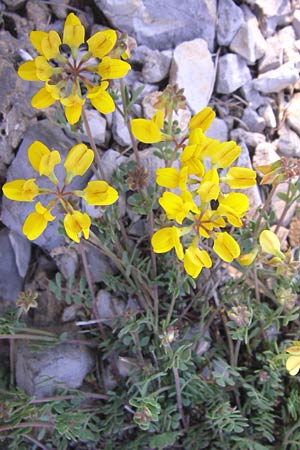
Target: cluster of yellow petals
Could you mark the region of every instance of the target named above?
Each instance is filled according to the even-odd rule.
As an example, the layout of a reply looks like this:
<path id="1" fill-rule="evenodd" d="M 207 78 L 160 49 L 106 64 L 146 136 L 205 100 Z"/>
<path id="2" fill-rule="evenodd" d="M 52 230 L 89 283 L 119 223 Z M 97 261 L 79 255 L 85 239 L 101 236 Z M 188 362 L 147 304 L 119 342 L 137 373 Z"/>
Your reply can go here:
<path id="1" fill-rule="evenodd" d="M 55 186 L 55 190 L 39 187 L 35 178 L 24 180 L 15 180 L 5 183 L 2 189 L 5 196 L 11 200 L 25 202 L 30 202 L 34 201 L 35 197 L 43 195 L 50 195 L 54 197 L 45 207 L 39 200 L 35 205 L 35 211 L 29 214 L 24 222 L 22 230 L 26 237 L 30 240 L 35 240 L 43 233 L 47 226 L 48 222 L 53 221 L 56 217 L 51 213 L 59 203 L 66 212 L 64 219 L 64 228 L 69 238 L 78 243 L 82 234 L 88 240 L 91 220 L 87 213 L 75 210 L 68 198 L 76 197 L 83 198 L 88 205 L 103 206 L 110 205 L 116 202 L 119 193 L 104 180 L 89 181 L 84 190 L 69 191 L 66 189 L 71 181 L 76 176 L 83 176 L 92 164 L 94 157 L 94 152 L 82 143 L 73 146 L 65 158 L 64 165 L 66 176 L 62 187 L 59 186 L 59 182 L 54 172 L 55 166 L 61 162 L 60 153 L 56 150 L 50 150 L 46 145 L 39 141 L 34 141 L 30 146 L 28 150 L 28 157 L 32 166 L 39 174 L 48 177 Z"/>
<path id="2" fill-rule="evenodd" d="M 118 37 L 114 30 L 99 31 L 85 41 L 85 30 L 80 20 L 73 12 L 67 16 L 64 26 L 62 39 L 56 31 L 52 30 L 48 32 L 40 31 L 31 31 L 30 36 L 31 42 L 39 54 L 34 60 L 23 63 L 18 70 L 19 76 L 26 80 L 44 82 L 44 86 L 34 95 L 31 102 L 32 106 L 39 109 L 46 108 L 58 101 L 63 105 L 67 121 L 71 124 L 77 123 L 81 116 L 83 106 L 87 98 L 95 108 L 105 115 L 115 110 L 114 102 L 107 90 L 110 80 L 124 77 L 130 68 L 129 64 L 125 61 L 108 56 L 115 46 Z"/>
<path id="3" fill-rule="evenodd" d="M 164 188 L 177 190 L 173 192 L 165 191 L 160 198 L 159 203 L 164 210 L 169 221 L 175 221 L 176 225 L 163 228 L 154 233 L 152 240 L 153 249 L 157 253 L 167 252 L 174 248 L 178 258 L 183 261 L 186 272 L 193 277 L 197 277 L 201 271 L 203 267 L 211 268 L 212 262 L 207 250 L 203 249 L 203 239 L 213 239 L 212 250 L 224 261 L 231 262 L 240 255 L 240 248 L 235 239 L 227 232 L 223 230 L 228 224 L 237 227 L 242 227 L 242 220 L 249 207 L 249 199 L 245 194 L 238 192 L 231 192 L 230 189 L 246 189 L 256 184 L 256 173 L 251 169 L 231 166 L 240 154 L 241 149 L 234 141 L 222 142 L 216 139 L 208 138 L 205 133 L 216 115 L 210 107 L 206 107 L 190 120 L 187 142 L 181 146 L 180 168 L 168 167 L 157 170 L 157 184 Z M 131 131 L 137 139 L 145 143 L 156 143 L 171 139 L 163 131 L 163 111 L 158 110 L 151 120 L 141 119 L 134 119 L 131 123 Z M 180 240 L 184 235 L 188 235 L 190 244 L 185 250 Z M 185 226 L 179 228 L 176 224 Z"/>

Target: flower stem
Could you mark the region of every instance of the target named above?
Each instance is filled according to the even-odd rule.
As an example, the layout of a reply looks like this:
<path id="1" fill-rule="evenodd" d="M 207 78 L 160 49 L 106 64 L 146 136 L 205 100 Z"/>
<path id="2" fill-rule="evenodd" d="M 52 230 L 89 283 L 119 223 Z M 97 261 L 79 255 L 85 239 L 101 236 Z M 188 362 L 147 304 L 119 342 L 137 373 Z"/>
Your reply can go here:
<path id="1" fill-rule="evenodd" d="M 99 154 L 95 144 L 87 118 L 85 109 L 83 107 L 82 112 L 82 116 L 88 139 L 90 143 L 91 147 L 94 152 L 94 154 L 98 170 L 99 170 L 101 177 L 98 178 L 101 179 L 106 180 L 105 175 L 102 166 Z"/>

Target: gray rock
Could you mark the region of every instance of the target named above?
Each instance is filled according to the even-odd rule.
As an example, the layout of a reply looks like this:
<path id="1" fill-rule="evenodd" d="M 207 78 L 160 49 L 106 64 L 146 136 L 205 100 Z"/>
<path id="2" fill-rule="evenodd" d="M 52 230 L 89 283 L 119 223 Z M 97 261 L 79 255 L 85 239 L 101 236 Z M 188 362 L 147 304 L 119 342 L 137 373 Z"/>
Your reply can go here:
<path id="1" fill-rule="evenodd" d="M 284 89 L 295 84 L 298 79 L 298 72 L 293 63 L 286 63 L 277 69 L 269 71 L 259 76 L 257 79 L 253 80 L 253 86 L 259 91 L 265 93 L 274 93 L 279 92 Z"/>
<path id="2" fill-rule="evenodd" d="M 105 290 L 100 290 L 97 295 L 97 299 L 96 303 L 98 312 L 99 319 L 101 319 L 101 322 L 112 327 L 114 326 L 114 320 L 122 318 L 126 308 L 125 302 L 119 299 L 114 296 L 109 292 Z"/>
<path id="3" fill-rule="evenodd" d="M 209 128 L 205 133 L 206 136 L 211 138 L 220 140 L 222 142 L 227 141 L 228 137 L 228 128 L 226 123 L 225 120 L 216 117 L 212 123 Z"/>
<path id="4" fill-rule="evenodd" d="M 249 8 L 245 4 L 242 7 L 244 14 L 245 22 L 240 28 L 235 35 L 230 45 L 230 49 L 234 52 L 238 54 L 247 60 L 248 64 L 253 64 L 260 58 L 264 55 L 267 45 L 265 40 L 259 29 L 258 22 L 255 16 L 251 12 Z"/>
<path id="5" fill-rule="evenodd" d="M 300 93 L 296 93 L 293 97 L 289 104 L 287 108 L 286 114 L 287 122 L 291 129 L 294 130 L 300 137 Z"/>
<path id="6" fill-rule="evenodd" d="M 136 99 L 137 102 L 140 103 L 142 102 L 144 97 L 147 95 L 152 93 L 153 92 L 157 91 L 158 87 L 157 85 L 153 84 L 146 84 L 139 81 L 136 81 L 133 86 L 133 90 L 143 87 L 142 91 L 140 93 Z"/>
<path id="7" fill-rule="evenodd" d="M 216 90 L 220 94 L 228 94 L 233 92 L 251 80 L 251 76 L 250 71 L 246 64 L 245 60 L 238 55 L 232 53 L 228 53 L 220 58 L 219 61 Z"/>
<path id="8" fill-rule="evenodd" d="M 143 80 L 147 83 L 157 83 L 163 80 L 168 77 L 172 56 L 166 53 L 161 52 L 157 50 L 149 50 L 148 55 L 147 55 L 142 71 Z"/>
<path id="9" fill-rule="evenodd" d="M 107 149 L 104 153 L 101 158 L 102 167 L 104 172 L 106 176 L 106 181 L 110 183 L 114 182 L 113 181 L 113 174 L 116 169 L 123 163 L 125 163 L 128 159 L 127 157 L 112 149 Z"/>
<path id="10" fill-rule="evenodd" d="M 24 278 L 27 272 L 30 261 L 31 255 L 31 245 L 29 241 L 25 237 L 18 234 L 12 231 L 10 231 L 8 236 L 12 247 L 14 251 L 16 263 L 19 275 Z"/>
<path id="11" fill-rule="evenodd" d="M 20 275 L 16 261 L 16 257 L 15 252 L 10 240 L 9 235 L 9 229 L 3 228 L 0 232 L 0 292 L 0 300 L 6 302 L 15 302 L 21 289 L 22 289 L 24 275 Z M 24 258 L 19 249 L 19 263 L 23 257 Z M 29 245 L 29 253 L 30 251 L 30 243 Z M 28 261 L 27 266 L 28 268 Z"/>
<path id="12" fill-rule="evenodd" d="M 211 55 L 208 49 L 206 42 L 202 39 L 195 39 L 195 40 L 183 43 L 177 46 L 174 51 L 172 64 L 170 72 L 170 83 L 173 84 L 177 83 L 180 88 L 184 88 L 184 93 L 188 105 L 193 113 L 197 113 L 207 105 L 212 93 L 215 77 L 215 73 L 214 66 Z"/>
<path id="13" fill-rule="evenodd" d="M 283 52 L 281 40 L 280 40 L 277 35 L 269 37 L 266 41 L 267 45 L 266 50 L 264 55 L 259 62 L 259 74 L 260 74 L 276 69 L 281 66 L 283 56 Z"/>
<path id="14" fill-rule="evenodd" d="M 210 50 L 212 51 L 214 47 L 215 27 L 217 19 L 217 15 L 216 0 L 187 0 L 183 3 L 176 0 L 169 0 L 162 2 L 159 0 L 95 0 L 96 5 L 102 14 L 106 17 L 113 27 L 125 31 L 136 38 L 137 42 L 148 46 L 153 49 L 164 50 L 174 47 L 180 43 L 186 41 L 196 38 L 203 38 L 208 44 Z"/>
<path id="15" fill-rule="evenodd" d="M 231 42 L 234 36 L 240 28 L 244 23 L 244 18 L 242 10 L 231 0 L 219 0 L 218 7 L 218 13 L 217 36 L 217 41 L 220 46 L 228 46 Z"/>
<path id="16" fill-rule="evenodd" d="M 249 131 L 254 132 L 260 133 L 264 130 L 265 126 L 265 122 L 264 118 L 259 115 L 255 110 L 250 107 L 246 107 L 244 110 L 242 118 L 242 122 L 247 126 Z"/>
<path id="17" fill-rule="evenodd" d="M 132 145 L 130 135 L 127 127 L 124 121 L 124 119 L 120 112 L 116 110 L 113 115 L 113 125 L 112 129 L 113 137 L 118 144 L 124 147 L 128 147 Z"/>
<path id="18" fill-rule="evenodd" d="M 62 245 L 58 247 L 51 250 L 50 255 L 54 260 L 60 272 L 66 280 L 69 280 L 72 276 L 73 278 L 78 267 L 78 252 L 73 248 Z"/>
<path id="19" fill-rule="evenodd" d="M 62 317 L 61 319 L 63 323 L 70 322 L 74 321 L 76 318 L 78 310 L 81 308 L 81 305 L 76 304 L 72 304 L 72 305 L 66 307 L 63 312 Z"/>
<path id="20" fill-rule="evenodd" d="M 139 152 L 140 159 L 141 165 L 147 169 L 148 176 L 147 179 L 147 185 L 151 186 L 155 186 L 156 182 L 156 169 L 165 167 L 164 161 L 160 158 L 156 156 L 155 156 L 154 152 L 158 150 L 154 147 L 150 147 L 148 148 L 143 150 Z M 129 159 L 130 160 L 135 160 L 134 155 L 131 155 Z"/>
<path id="21" fill-rule="evenodd" d="M 90 350 L 84 346 L 76 347 L 75 345 L 61 344 L 55 347 L 44 347 L 40 349 L 32 348 L 27 343 L 22 343 L 17 345 L 15 366 L 16 372 L 16 380 L 17 386 L 25 391 L 27 395 L 34 396 L 41 398 L 53 395 L 58 390 L 64 388 L 79 388 L 82 384 L 83 380 L 92 369 L 94 365 L 94 357 Z"/>
<path id="22" fill-rule="evenodd" d="M 276 188 L 273 196 L 271 202 L 271 207 L 272 211 L 274 211 L 277 222 L 281 217 L 283 212 L 286 205 L 285 201 L 280 199 L 276 194 L 280 192 L 287 193 L 289 188 L 289 183 L 287 182 L 283 182 L 285 183 L 280 183 Z M 284 227 L 287 227 L 290 223 L 291 220 L 294 215 L 296 207 L 296 202 L 294 202 L 291 206 L 287 212 L 287 213 L 281 223 Z"/>
<path id="23" fill-rule="evenodd" d="M 254 88 L 252 80 L 244 84 L 240 89 L 241 94 L 248 102 L 250 107 L 254 108 L 252 109 L 257 109 L 257 108 L 265 103 L 265 98 L 259 94 L 259 92 Z"/>
<path id="24" fill-rule="evenodd" d="M 59 150 L 63 158 L 75 143 L 68 138 L 60 128 L 56 128 L 47 120 L 43 120 L 32 126 L 26 133 L 16 156 L 7 173 L 7 181 L 18 179 L 22 179 L 37 178 L 37 185 L 49 188 L 53 188 L 53 184 L 44 176 L 40 177 L 37 172 L 33 169 L 28 160 L 28 148 L 33 141 L 39 140 L 52 149 L 54 148 Z M 35 202 L 21 202 L 13 201 L 3 197 L 1 221 L 9 228 L 22 236 L 22 226 L 26 217 L 29 213 L 34 211 L 34 206 Z M 33 242 L 48 252 L 64 242 L 64 238 L 58 233 L 59 219 L 63 219 L 63 214 L 55 208 L 56 221 L 49 222 L 45 232 Z M 75 177 L 70 186 L 71 189 L 81 189 L 86 186 L 90 171 L 82 177 Z M 65 173 L 62 163 L 55 170 L 60 183 L 64 180 Z M 47 196 L 34 199 L 45 204 L 50 197 Z"/>
<path id="25" fill-rule="evenodd" d="M 299 51 L 296 44 L 296 36 L 294 28 L 291 26 L 287 26 L 278 31 L 278 35 L 279 41 L 281 45 L 281 52 L 283 59 L 283 63 L 289 62 L 294 64 L 299 70 L 300 66 L 300 56 Z"/>
<path id="26" fill-rule="evenodd" d="M 243 142 L 249 147 L 254 148 L 261 143 L 263 143 L 266 141 L 266 137 L 262 134 L 259 133 L 249 132 L 241 128 L 237 128 L 233 130 L 232 131 L 230 135 L 232 140 L 236 141 L 238 143 Z"/>
<path id="27" fill-rule="evenodd" d="M 280 159 L 280 158 L 276 150 L 275 144 L 274 143 L 266 142 L 261 142 L 256 146 L 255 151 L 253 158 L 253 165 L 255 168 L 258 166 L 271 164 Z"/>
<path id="28" fill-rule="evenodd" d="M 92 135 L 96 144 L 100 144 L 105 142 L 106 132 L 106 121 L 97 110 L 87 110 L 86 113 L 87 118 L 91 132 Z M 84 125 L 83 128 L 86 134 L 86 130 Z M 87 141 L 88 140 L 87 136 L 85 136 L 85 140 Z"/>
<path id="29" fill-rule="evenodd" d="M 86 256 L 93 283 L 103 282 L 106 278 L 107 275 L 112 275 L 114 272 L 111 264 L 109 259 L 101 252 L 96 248 L 89 245 L 86 251 Z"/>
<path id="30" fill-rule="evenodd" d="M 289 20 L 291 13 L 291 4 L 289 0 L 256 0 L 255 3 L 260 9 L 262 14 L 263 30 L 265 36 L 269 36 L 273 35 L 277 27 L 286 25 Z"/>
<path id="31" fill-rule="evenodd" d="M 300 9 L 296 9 L 294 12 L 292 26 L 293 24 L 293 26 L 297 39 L 300 39 Z"/>
<path id="32" fill-rule="evenodd" d="M 288 157 L 300 157 L 300 137 L 292 130 L 290 128 L 287 124 L 283 124 L 278 131 L 279 135 L 278 146 L 278 150 L 281 155 Z"/>
<path id="33" fill-rule="evenodd" d="M 277 124 L 277 120 L 273 109 L 271 105 L 270 104 L 266 104 L 268 105 L 261 106 L 258 111 L 260 115 L 260 116 L 264 118 L 266 127 L 272 128 L 276 128 Z"/>

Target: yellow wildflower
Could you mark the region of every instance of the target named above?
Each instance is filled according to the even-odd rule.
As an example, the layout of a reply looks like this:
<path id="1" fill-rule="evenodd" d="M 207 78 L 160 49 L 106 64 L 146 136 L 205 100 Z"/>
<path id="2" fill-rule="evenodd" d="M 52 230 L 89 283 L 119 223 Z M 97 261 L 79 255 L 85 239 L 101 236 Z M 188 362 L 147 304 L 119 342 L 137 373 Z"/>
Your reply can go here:
<path id="1" fill-rule="evenodd" d="M 249 199 L 245 194 L 232 192 L 223 196 L 220 196 L 218 200 L 219 204 L 217 211 L 221 216 L 225 216 L 230 224 L 239 228 L 242 224 L 241 217 L 243 217 L 249 208 Z"/>
<path id="2" fill-rule="evenodd" d="M 299 372 L 300 368 L 300 342 L 298 341 L 294 341 L 294 346 L 287 348 L 286 351 L 292 355 L 287 359 L 286 364 L 286 368 L 292 376 L 296 375 Z"/>
<path id="3" fill-rule="evenodd" d="M 210 257 L 206 250 L 200 250 L 196 245 L 192 244 L 187 249 L 184 256 L 184 266 L 185 270 L 188 274 L 194 278 L 197 278 L 201 271 L 203 267 L 209 268 L 213 265 Z"/>
<path id="4" fill-rule="evenodd" d="M 226 182 L 232 189 L 241 189 L 248 188 L 255 185 L 256 183 L 256 172 L 253 170 L 248 168 L 232 167 L 228 170 L 228 171 L 225 177 L 224 176 L 221 180 Z"/>
<path id="5" fill-rule="evenodd" d="M 163 207 L 166 212 L 167 216 L 169 220 L 175 219 L 177 223 L 182 224 L 183 220 L 188 216 L 189 211 L 193 211 L 195 214 L 199 212 L 197 207 L 192 198 L 191 193 L 187 191 L 183 191 L 183 192 L 180 196 L 170 192 L 165 192 L 159 200 L 159 204 Z"/>
<path id="6" fill-rule="evenodd" d="M 60 163 L 60 155 L 58 151 L 54 150 L 55 151 L 50 151 L 46 145 L 39 141 L 34 141 L 28 149 L 28 158 L 33 168 L 38 171 L 40 175 L 44 175 L 48 177 L 52 174 L 55 166 Z"/>
<path id="7" fill-rule="evenodd" d="M 74 146 L 72 148 L 68 153 L 66 158 L 64 164 L 67 174 L 67 182 L 69 183 L 73 177 L 78 175 L 82 176 L 88 169 L 91 165 L 93 161 L 94 157 L 94 152 L 85 145 L 81 143 Z"/>
<path id="8" fill-rule="evenodd" d="M 28 202 L 32 202 L 35 197 L 40 193 L 39 187 L 36 184 L 34 178 L 26 180 L 15 180 L 5 183 L 2 189 L 5 196 L 11 200 Z"/>
<path id="9" fill-rule="evenodd" d="M 254 248 L 252 251 L 239 256 L 238 261 L 241 266 L 244 266 L 251 265 L 255 259 L 258 253 L 258 248 Z"/>
<path id="10" fill-rule="evenodd" d="M 164 253 L 169 251 L 174 248 L 176 252 L 178 259 L 182 260 L 184 256 L 183 246 L 180 241 L 180 237 L 181 233 L 177 227 L 173 226 L 171 227 L 166 227 L 159 230 L 153 234 L 151 241 L 153 248 L 156 253 Z"/>
<path id="11" fill-rule="evenodd" d="M 87 186 L 83 191 L 83 195 L 82 196 L 86 201 L 89 205 L 103 206 L 113 204 L 118 198 L 118 192 L 107 183 L 107 182 L 99 180 L 100 181 L 90 181 Z"/>
<path id="12" fill-rule="evenodd" d="M 157 169 L 156 172 L 157 177 L 155 182 L 160 186 L 172 189 L 179 187 L 182 189 L 186 189 L 186 185 L 188 173 L 188 167 L 184 167 L 179 171 L 175 168 L 165 168 Z"/>
<path id="13" fill-rule="evenodd" d="M 189 129 L 192 130 L 197 129 L 195 128 L 200 128 L 205 132 L 209 127 L 213 121 L 216 115 L 214 111 L 209 107 L 205 107 L 192 118 L 189 123 Z"/>
<path id="14" fill-rule="evenodd" d="M 259 237 L 259 242 L 264 252 L 272 255 L 281 259 L 285 256 L 283 254 L 280 250 L 280 242 L 278 238 L 275 233 L 270 230 L 266 230 L 262 231 Z"/>
<path id="15" fill-rule="evenodd" d="M 155 143 L 165 140 L 161 130 L 163 126 L 164 114 L 162 110 L 158 110 L 153 116 L 151 120 L 145 119 L 140 118 L 131 120 L 131 130 L 135 138 L 144 143 Z"/>
<path id="16" fill-rule="evenodd" d="M 80 242 L 80 237 L 83 233 L 84 238 L 88 240 L 91 220 L 87 213 L 82 213 L 78 211 L 74 211 L 73 213 L 66 213 L 64 220 L 64 225 L 66 232 L 70 239 L 78 243 Z"/>
<path id="17" fill-rule="evenodd" d="M 216 254 L 225 262 L 231 262 L 240 255 L 240 249 L 238 244 L 232 236 L 227 232 L 216 232 L 214 236 L 214 242 L 213 249 Z"/>
<path id="18" fill-rule="evenodd" d="M 25 220 L 23 226 L 22 231 L 26 237 L 30 240 L 34 240 L 40 236 L 46 228 L 49 221 L 55 220 L 55 216 L 52 215 L 48 209 L 43 206 L 40 202 L 37 202 L 35 206 L 35 212 L 29 214 Z"/>

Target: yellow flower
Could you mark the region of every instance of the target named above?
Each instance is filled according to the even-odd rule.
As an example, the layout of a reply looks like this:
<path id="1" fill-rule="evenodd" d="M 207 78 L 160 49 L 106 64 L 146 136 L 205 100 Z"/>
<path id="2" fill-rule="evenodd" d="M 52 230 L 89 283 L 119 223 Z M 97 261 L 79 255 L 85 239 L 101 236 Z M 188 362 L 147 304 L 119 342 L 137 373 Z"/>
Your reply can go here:
<path id="1" fill-rule="evenodd" d="M 100 206 L 109 205 L 115 203 L 118 198 L 118 192 L 113 188 L 106 182 L 101 180 L 99 181 L 90 181 L 87 186 L 83 191 L 83 195 L 82 196 L 86 201 L 89 205 L 95 205 Z"/>
<path id="2" fill-rule="evenodd" d="M 209 127 L 213 121 L 216 115 L 214 111 L 209 107 L 205 107 L 192 118 L 189 123 L 189 129 L 192 130 L 197 129 L 195 128 L 200 128 L 205 132 Z"/>
<path id="3" fill-rule="evenodd" d="M 197 278 L 201 271 L 203 267 L 209 268 L 213 265 L 210 257 L 206 250 L 200 250 L 197 246 L 192 244 L 187 249 L 184 256 L 184 266 L 185 270 L 188 274 L 194 278 Z"/>
<path id="4" fill-rule="evenodd" d="M 40 193 L 39 188 L 35 183 L 35 179 L 33 178 L 26 180 L 16 180 L 5 183 L 2 189 L 4 194 L 8 199 L 18 201 L 31 202 Z"/>
<path id="5" fill-rule="evenodd" d="M 241 266 L 244 266 L 251 265 L 254 261 L 257 255 L 258 251 L 257 247 L 256 249 L 255 247 L 252 251 L 239 256 L 238 261 Z"/>
<path id="6" fill-rule="evenodd" d="M 226 182 L 232 189 L 241 189 L 248 188 L 255 185 L 256 183 L 256 173 L 254 170 L 247 168 L 233 167 L 228 170 L 228 171 L 225 177 L 224 176 L 221 180 Z"/>
<path id="7" fill-rule="evenodd" d="M 53 172 L 54 168 L 60 161 L 60 155 L 58 151 L 54 150 L 55 151 L 50 151 L 46 145 L 39 141 L 34 141 L 28 149 L 28 158 L 33 168 L 38 171 L 40 175 L 50 176 Z"/>
<path id="8" fill-rule="evenodd" d="M 175 168 L 162 168 L 156 170 L 156 183 L 160 186 L 172 189 L 179 187 L 182 189 L 186 189 L 186 185 L 188 173 L 188 168 L 184 167 L 179 171 Z"/>
<path id="9" fill-rule="evenodd" d="M 80 211 L 74 211 L 74 213 L 67 213 L 64 219 L 64 225 L 66 232 L 70 239 L 78 243 L 80 242 L 80 237 L 83 233 L 84 238 L 88 240 L 91 220 L 88 214 L 79 212 Z"/>
<path id="10" fill-rule="evenodd" d="M 200 197 L 202 203 L 206 203 L 212 201 L 210 200 L 215 200 L 218 198 L 220 191 L 219 180 L 219 176 L 217 170 L 213 169 L 209 170 L 205 174 L 197 191 Z"/>
<path id="11" fill-rule="evenodd" d="M 204 168 L 203 164 L 200 159 L 200 154 L 201 156 L 202 149 L 201 145 L 197 144 L 193 144 L 185 147 L 182 153 L 180 158 L 182 165 L 183 168 L 186 167 L 188 168 L 188 173 L 191 174 L 198 175 L 196 176 L 202 177 L 204 173 Z"/>
<path id="12" fill-rule="evenodd" d="M 294 346 L 287 348 L 286 351 L 291 354 L 293 355 L 289 357 L 286 362 L 286 368 L 292 376 L 296 375 L 299 372 L 300 368 L 300 345 L 299 341 L 294 341 Z"/>
<path id="13" fill-rule="evenodd" d="M 213 250 L 223 261 L 228 262 L 232 262 L 234 259 L 239 257 L 240 253 L 240 249 L 238 244 L 232 236 L 227 232 L 216 232 L 214 236 L 214 241 Z"/>
<path id="14" fill-rule="evenodd" d="M 71 149 L 68 153 L 66 158 L 64 164 L 67 174 L 67 185 L 73 177 L 78 175 L 83 176 L 85 173 L 91 165 L 93 161 L 94 157 L 94 152 L 85 145 L 81 143 L 74 146 Z"/>
<path id="15" fill-rule="evenodd" d="M 180 241 L 180 235 L 181 235 L 180 231 L 177 227 L 173 226 L 171 227 L 166 227 L 159 230 L 153 234 L 151 241 L 153 248 L 155 253 L 164 253 L 169 251 L 174 248 L 178 259 L 182 260 L 184 256 L 183 247 Z"/>
<path id="16" fill-rule="evenodd" d="M 30 240 L 34 240 L 40 236 L 46 228 L 49 221 L 53 221 L 55 218 L 48 209 L 43 206 L 40 202 L 37 202 L 35 206 L 35 212 L 29 214 L 25 220 L 23 226 L 22 231 L 26 237 Z"/>
<path id="17" fill-rule="evenodd" d="M 163 207 L 166 212 L 167 216 L 169 220 L 176 219 L 177 223 L 181 224 L 191 210 L 195 213 L 199 212 L 197 207 L 193 200 L 190 192 L 184 191 L 180 196 L 170 192 L 165 192 L 159 200 L 159 204 Z"/>
<path id="18" fill-rule="evenodd" d="M 242 224 L 241 217 L 243 217 L 249 208 L 249 199 L 245 194 L 233 192 L 223 196 L 218 197 L 219 205 L 217 211 L 221 216 L 225 216 L 230 224 L 239 228 Z"/>
<path id="19" fill-rule="evenodd" d="M 210 152 L 210 156 L 212 164 L 216 167 L 221 168 L 226 168 L 229 166 L 237 159 L 241 152 L 241 148 L 233 141 L 229 141 L 221 144 L 215 149 Z"/>
<path id="20" fill-rule="evenodd" d="M 135 119 L 131 120 L 131 130 L 135 138 L 144 143 L 156 143 L 164 140 L 164 137 L 160 130 L 162 129 L 163 125 L 164 115 L 162 110 L 158 110 L 153 116 L 151 120 L 143 119 Z"/>
<path id="21" fill-rule="evenodd" d="M 114 110 L 114 101 L 106 91 L 108 84 L 107 80 L 124 77 L 130 68 L 128 63 L 115 58 L 111 58 L 108 54 L 115 45 L 117 36 L 115 30 L 107 30 L 98 32 L 85 41 L 85 30 L 79 19 L 74 13 L 70 13 L 65 20 L 62 39 L 56 31 L 52 30 L 48 33 L 41 31 L 34 31 L 30 33 L 30 41 L 39 54 L 33 61 L 27 61 L 20 66 L 18 73 L 22 79 L 36 81 L 44 81 L 44 85 L 33 97 L 31 103 L 33 107 L 40 109 L 47 107 L 58 101 L 64 106 L 66 118 L 71 125 L 77 123 L 81 116 L 82 109 L 87 99 L 91 96 L 91 103 L 101 112 L 105 114 Z"/>
<path id="22" fill-rule="evenodd" d="M 278 238 L 275 233 L 274 233 L 270 230 L 266 230 L 262 231 L 259 237 L 259 242 L 263 251 L 266 253 L 270 254 L 281 259 L 285 256 L 283 254 L 280 250 L 280 242 Z"/>

